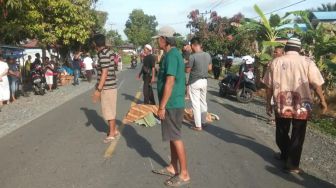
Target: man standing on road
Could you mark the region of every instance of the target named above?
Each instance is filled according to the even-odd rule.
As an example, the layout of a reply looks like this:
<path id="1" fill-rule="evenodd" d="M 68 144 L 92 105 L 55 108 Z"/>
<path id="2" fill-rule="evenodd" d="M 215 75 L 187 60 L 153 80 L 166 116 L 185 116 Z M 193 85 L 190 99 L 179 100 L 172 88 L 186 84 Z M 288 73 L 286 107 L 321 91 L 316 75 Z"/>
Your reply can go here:
<path id="1" fill-rule="evenodd" d="M 187 64 L 188 66 L 190 56 L 192 52 L 191 45 L 190 47 L 190 42 L 188 41 L 187 40 L 184 44 L 183 48 L 182 49 L 182 55 L 186 66 Z M 186 86 L 185 99 L 188 100 L 190 99 L 189 94 L 189 89 L 188 85 L 189 77 L 189 73 L 186 73 Z"/>
<path id="2" fill-rule="evenodd" d="M 80 57 L 82 53 L 83 52 L 76 52 L 78 53 L 74 54 L 74 56 L 72 64 L 74 72 L 74 82 L 73 84 L 74 86 L 79 85 L 79 80 L 81 69 L 81 65 L 80 67 L 81 61 L 81 57 Z"/>
<path id="3" fill-rule="evenodd" d="M 157 38 L 158 46 L 166 52 L 160 63 L 160 67 L 157 84 L 159 101 L 159 106 L 158 115 L 161 120 L 162 133 L 163 141 L 170 141 L 171 161 L 168 166 L 160 170 L 153 170 L 153 172 L 157 174 L 170 176 L 172 177 L 165 182 L 165 185 L 173 187 L 181 186 L 189 183 L 190 181 L 189 173 L 187 169 L 187 162 L 184 144 L 181 138 L 181 132 L 185 103 L 185 65 L 181 53 L 175 46 L 174 29 L 168 26 L 161 28 L 155 38 Z M 180 170 L 177 168 L 180 167 Z"/>
<path id="4" fill-rule="evenodd" d="M 28 84 L 30 82 L 31 72 L 32 60 L 31 62 L 32 58 L 31 55 L 28 55 L 28 58 L 25 62 L 24 68 L 25 72 L 25 83 Z"/>
<path id="5" fill-rule="evenodd" d="M 327 110 L 327 105 L 322 92 L 322 85 L 324 81 L 320 72 L 315 63 L 309 58 L 299 55 L 301 47 L 301 43 L 299 39 L 293 38 L 288 40 L 285 47 L 285 55 L 274 59 L 270 64 L 262 81 L 268 86 L 267 93 L 267 102 L 266 111 L 270 116 L 273 112 L 271 104 L 271 99 L 274 95 L 275 106 L 276 126 L 276 141 L 281 153 L 277 158 L 284 161 L 286 170 L 291 173 L 301 173 L 302 171 L 299 167 L 302 150 L 306 132 L 307 120 L 309 118 L 312 108 L 312 98 L 310 90 L 312 85 L 312 87 L 319 97 L 321 106 L 324 114 Z M 291 138 L 289 134 L 291 124 L 292 126 Z"/>
<path id="6" fill-rule="evenodd" d="M 193 113 L 195 125 L 192 130 L 201 131 L 203 126 L 206 122 L 207 110 L 207 103 L 206 99 L 207 89 L 207 85 L 208 71 L 212 70 L 211 57 L 209 53 L 203 52 L 201 43 L 199 37 L 194 37 L 191 41 L 191 47 L 194 53 L 190 56 L 188 66 L 187 64 L 186 72 L 190 72 L 189 85 L 189 92 L 192 104 Z"/>
<path id="7" fill-rule="evenodd" d="M 214 78 L 218 80 L 222 69 L 222 61 L 218 55 L 215 55 L 212 59 L 212 66 L 213 70 Z"/>
<path id="8" fill-rule="evenodd" d="M 273 59 L 280 57 L 284 55 L 284 47 L 282 46 L 279 46 L 275 47 L 275 48 L 273 52 Z M 275 118 L 271 116 L 270 117 L 270 118 L 268 122 L 268 124 L 275 125 Z M 273 95 L 271 99 L 271 104 L 273 108 L 273 110 L 275 105 Z M 271 65 L 269 64 L 271 63 L 267 64 L 267 66 Z"/>
<path id="9" fill-rule="evenodd" d="M 91 57 L 90 58 L 90 54 L 86 53 L 88 54 L 85 54 L 85 58 L 84 58 L 83 62 L 85 69 L 86 77 L 89 83 L 91 83 L 92 77 L 93 65 L 93 61 Z"/>
<path id="10" fill-rule="evenodd" d="M 143 86 L 144 104 L 148 104 L 155 105 L 155 101 L 153 91 L 151 84 L 155 81 L 155 59 L 153 55 L 152 54 L 152 47 L 148 44 L 146 44 L 144 48 L 144 53 L 145 57 L 144 57 L 142 69 L 138 75 L 138 79 L 140 79 L 142 75 L 142 77 L 144 82 Z"/>
<path id="11" fill-rule="evenodd" d="M 7 63 L 3 61 L 2 56 L 2 52 L 0 49 L 0 113 L 4 102 L 6 102 L 10 100 L 10 90 L 8 78 L 8 73 L 9 67 Z"/>
<path id="12" fill-rule="evenodd" d="M 107 136 L 104 141 L 104 143 L 108 143 L 116 139 L 120 134 L 118 130 L 117 130 L 115 118 L 116 118 L 117 93 L 117 87 L 115 69 L 114 62 L 110 60 L 113 54 L 106 46 L 105 43 L 106 39 L 104 35 L 100 34 L 96 34 L 94 38 L 94 43 L 96 50 L 98 53 L 97 76 L 97 80 L 96 89 L 92 97 L 94 103 L 100 99 L 103 116 L 106 121 L 108 121 L 109 127 L 109 132 Z"/>

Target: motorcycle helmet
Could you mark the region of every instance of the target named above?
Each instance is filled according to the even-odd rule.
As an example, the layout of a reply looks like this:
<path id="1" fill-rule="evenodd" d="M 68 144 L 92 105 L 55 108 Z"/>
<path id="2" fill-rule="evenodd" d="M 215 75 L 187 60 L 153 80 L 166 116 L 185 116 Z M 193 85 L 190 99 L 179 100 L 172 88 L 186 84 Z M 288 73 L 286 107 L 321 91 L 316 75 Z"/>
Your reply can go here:
<path id="1" fill-rule="evenodd" d="M 247 65 L 253 64 L 255 60 L 255 59 L 248 55 L 247 56 L 243 56 L 242 59 Z"/>

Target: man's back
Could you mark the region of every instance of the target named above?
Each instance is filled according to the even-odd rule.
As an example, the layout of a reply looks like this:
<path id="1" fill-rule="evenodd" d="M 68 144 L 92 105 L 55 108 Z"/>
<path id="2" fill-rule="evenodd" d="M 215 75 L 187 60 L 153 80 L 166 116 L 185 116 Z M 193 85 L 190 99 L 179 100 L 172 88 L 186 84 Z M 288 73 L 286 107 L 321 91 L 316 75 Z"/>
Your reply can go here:
<path id="1" fill-rule="evenodd" d="M 89 57 L 85 57 L 83 61 L 83 62 L 85 66 L 85 70 L 92 70 L 93 68 L 93 60 Z"/>
<path id="2" fill-rule="evenodd" d="M 199 52 L 191 55 L 189 59 L 188 67 L 191 68 L 190 76 L 189 80 L 189 84 L 191 84 L 195 82 L 199 79 L 203 79 L 208 77 L 208 68 L 210 63 L 211 65 L 211 57 L 208 53 L 204 52 Z"/>
<path id="3" fill-rule="evenodd" d="M 310 110 L 311 106 L 312 98 L 311 96 L 310 85 L 322 85 L 324 81 L 315 63 L 307 57 L 300 56 L 298 52 L 290 51 L 283 56 L 275 59 L 270 65 L 270 69 L 268 73 L 267 72 L 264 79 L 264 83 L 272 88 L 273 88 L 273 93 L 281 116 L 290 118 L 292 117 L 296 119 L 306 119 L 308 114 L 306 112 Z"/>

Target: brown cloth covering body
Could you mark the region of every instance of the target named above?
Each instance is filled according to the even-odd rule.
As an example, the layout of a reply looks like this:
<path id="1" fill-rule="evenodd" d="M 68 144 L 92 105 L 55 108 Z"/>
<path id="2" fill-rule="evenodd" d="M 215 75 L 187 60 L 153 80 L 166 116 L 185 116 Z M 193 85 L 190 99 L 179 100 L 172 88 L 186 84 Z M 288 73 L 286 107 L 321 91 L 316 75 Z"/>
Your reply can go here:
<path id="1" fill-rule="evenodd" d="M 125 123 L 130 123 L 143 118 L 149 114 L 149 113 L 153 113 L 156 117 L 159 106 L 155 105 L 149 105 L 139 104 L 131 107 L 124 120 Z M 194 121 L 192 110 L 193 109 L 188 108 L 184 110 L 184 121 L 189 123 L 193 123 Z M 212 114 L 210 113 L 208 113 L 207 118 L 207 122 L 213 122 L 213 120 L 218 120 L 218 118 Z"/>

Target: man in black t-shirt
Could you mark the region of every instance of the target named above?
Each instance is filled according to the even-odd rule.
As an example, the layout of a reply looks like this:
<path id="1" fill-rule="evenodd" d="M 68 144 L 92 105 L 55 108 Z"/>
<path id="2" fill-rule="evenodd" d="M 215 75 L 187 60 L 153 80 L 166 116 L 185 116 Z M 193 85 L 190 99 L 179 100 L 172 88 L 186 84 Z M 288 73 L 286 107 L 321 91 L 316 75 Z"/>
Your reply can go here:
<path id="1" fill-rule="evenodd" d="M 145 56 L 143 60 L 143 65 L 139 74 L 138 75 L 138 79 L 140 79 L 142 75 L 142 77 L 144 82 L 143 86 L 144 104 L 149 104 L 153 105 L 157 104 L 155 102 L 153 91 L 151 84 L 154 82 L 155 78 L 155 59 L 153 55 L 152 54 L 152 47 L 148 44 L 146 44 L 144 48 L 144 52 Z"/>
<path id="2" fill-rule="evenodd" d="M 216 55 L 212 57 L 212 63 L 214 78 L 218 80 L 221 72 L 222 67 L 222 63 L 220 57 L 217 55 Z"/>

